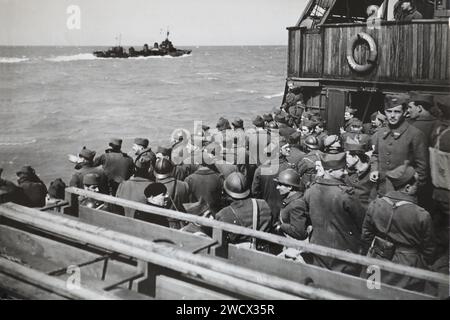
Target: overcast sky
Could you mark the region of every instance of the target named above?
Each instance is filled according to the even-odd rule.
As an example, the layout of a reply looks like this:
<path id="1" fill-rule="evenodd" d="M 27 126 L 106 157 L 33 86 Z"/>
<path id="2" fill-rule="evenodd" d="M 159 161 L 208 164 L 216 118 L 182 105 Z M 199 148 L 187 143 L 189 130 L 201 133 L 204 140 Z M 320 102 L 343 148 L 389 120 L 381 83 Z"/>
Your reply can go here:
<path id="1" fill-rule="evenodd" d="M 121 33 L 122 45 L 141 45 L 145 42 L 151 43 L 163 40 L 165 31 L 168 26 L 171 33 L 170 39 L 177 45 L 287 45 L 287 34 L 286 27 L 295 25 L 308 0 L 0 0 L 0 45 L 111 45 L 115 43 L 116 36 Z M 80 29 L 69 29 L 66 24 L 71 15 L 66 12 L 69 5 L 77 5 L 80 9 Z"/>

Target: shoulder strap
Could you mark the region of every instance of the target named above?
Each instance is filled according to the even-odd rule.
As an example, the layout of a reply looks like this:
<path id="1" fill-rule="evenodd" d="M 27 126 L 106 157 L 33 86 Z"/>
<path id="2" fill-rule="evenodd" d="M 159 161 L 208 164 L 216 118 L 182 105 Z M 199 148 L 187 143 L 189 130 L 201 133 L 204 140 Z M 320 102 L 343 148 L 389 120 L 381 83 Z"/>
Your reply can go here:
<path id="1" fill-rule="evenodd" d="M 440 141 L 441 137 L 445 134 L 444 133 L 450 130 L 450 127 L 449 127 L 445 129 L 444 130 L 439 132 L 438 134 L 437 141 L 435 147 L 435 148 L 440 149 Z"/>
<path id="2" fill-rule="evenodd" d="M 392 223 L 394 213 L 396 208 L 397 208 L 403 205 L 410 204 L 412 203 L 408 201 L 399 201 L 394 203 L 390 198 L 386 197 L 382 197 L 382 199 L 390 205 L 392 210 L 391 213 L 390 218 L 389 218 L 385 233 L 384 234 L 384 238 L 387 238 L 387 236 L 390 230 Z"/>

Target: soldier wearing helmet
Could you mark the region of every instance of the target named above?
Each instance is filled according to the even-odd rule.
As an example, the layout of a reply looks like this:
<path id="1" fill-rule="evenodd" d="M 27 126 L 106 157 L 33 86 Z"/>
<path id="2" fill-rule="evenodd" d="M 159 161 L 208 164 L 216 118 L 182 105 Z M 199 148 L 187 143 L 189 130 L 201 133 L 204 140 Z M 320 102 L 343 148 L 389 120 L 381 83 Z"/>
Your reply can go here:
<path id="1" fill-rule="evenodd" d="M 315 179 L 316 173 L 316 167 L 318 160 L 320 163 L 320 157 L 321 153 L 319 149 L 319 143 L 318 139 L 314 136 L 310 136 L 305 139 L 304 144 L 305 148 L 307 152 L 306 156 L 299 161 L 297 165 L 297 171 L 301 178 L 301 184 L 303 190 L 309 187 L 309 186 Z"/>
<path id="2" fill-rule="evenodd" d="M 300 177 L 296 171 L 292 169 L 288 169 L 281 172 L 274 180 L 277 184 L 277 189 L 281 195 L 282 201 L 281 205 L 280 218 L 275 227 L 275 231 L 278 233 L 282 232 L 284 234 L 295 239 L 302 240 L 307 239 L 307 234 L 306 230 L 309 223 L 309 219 L 300 209 L 300 200 L 304 193 L 300 191 Z"/>
<path id="3" fill-rule="evenodd" d="M 224 180 L 224 190 L 225 196 L 230 204 L 218 212 L 215 216 L 216 220 L 241 226 L 252 229 L 266 232 L 270 232 L 272 228 L 272 220 L 271 211 L 267 203 L 263 200 L 250 198 L 250 189 L 243 174 L 237 172 L 233 172 Z M 245 243 L 252 243 L 252 238 L 247 236 L 234 234 L 227 234 L 227 241 L 234 244 Z M 266 250 L 266 246 L 261 242 L 257 242 L 255 245 L 258 250 Z"/>

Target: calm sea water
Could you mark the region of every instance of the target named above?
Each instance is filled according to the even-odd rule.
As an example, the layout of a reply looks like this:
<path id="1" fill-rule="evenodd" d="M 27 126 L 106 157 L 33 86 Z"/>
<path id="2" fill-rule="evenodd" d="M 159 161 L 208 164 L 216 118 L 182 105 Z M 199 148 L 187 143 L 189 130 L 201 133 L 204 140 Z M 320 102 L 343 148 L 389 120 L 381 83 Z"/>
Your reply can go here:
<path id="1" fill-rule="evenodd" d="M 230 119 L 241 117 L 246 125 L 250 127 L 252 118 L 280 105 L 286 76 L 287 47 L 267 46 L 239 47 L 192 47 L 192 55 L 177 58 L 159 57 L 124 59 L 97 59 L 90 53 L 95 50 L 107 48 L 73 47 L 0 47 L 0 167 L 4 168 L 4 177 L 15 181 L 15 171 L 25 164 L 32 165 L 47 185 L 52 180 L 61 176 L 67 183 L 73 171 L 73 165 L 67 159 L 67 154 L 77 154 L 83 146 L 96 150 L 98 155 L 104 151 L 111 136 L 124 138 L 123 151 L 129 152 L 135 137 L 146 137 L 150 139 L 150 145 L 155 148 L 159 145 L 168 146 L 171 132 L 177 128 L 185 128 L 192 131 L 194 121 L 202 120 L 214 128 L 219 117 L 224 116 Z"/>

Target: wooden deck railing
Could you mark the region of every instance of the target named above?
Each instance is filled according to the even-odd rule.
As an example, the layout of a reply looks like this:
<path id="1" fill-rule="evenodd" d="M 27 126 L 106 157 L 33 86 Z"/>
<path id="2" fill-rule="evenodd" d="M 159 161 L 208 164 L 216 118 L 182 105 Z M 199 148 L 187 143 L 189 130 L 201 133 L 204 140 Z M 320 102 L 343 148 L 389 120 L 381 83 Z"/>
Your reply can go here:
<path id="1" fill-rule="evenodd" d="M 365 266 L 376 266 L 383 270 L 399 274 L 446 285 L 449 286 L 449 276 L 425 270 L 396 264 L 392 262 L 367 257 L 356 254 L 314 244 L 310 244 L 276 235 L 254 230 L 247 228 L 202 217 L 161 208 L 92 192 L 76 188 L 71 187 L 66 189 L 66 199 L 70 204 L 68 210 L 72 212 L 77 211 L 78 205 L 78 196 L 88 197 L 116 205 L 129 208 L 178 220 L 196 223 L 213 229 L 213 238 L 223 244 L 225 232 L 243 235 L 256 238 L 284 246 L 298 249 L 306 252 L 310 252 L 315 254 Z"/>
<path id="2" fill-rule="evenodd" d="M 417 20 L 410 22 L 382 21 L 375 27 L 362 23 L 330 24 L 321 26 L 317 29 L 309 30 L 297 27 L 288 28 L 289 36 L 288 59 L 288 77 L 301 78 L 318 78 L 326 80 L 351 80 L 381 82 L 409 83 L 450 86 L 450 56 L 448 52 L 448 44 L 450 39 L 449 20 L 445 19 L 438 19 L 434 20 Z M 350 69 L 346 59 L 347 49 L 350 44 L 350 39 L 359 32 L 368 33 L 374 40 L 378 49 L 378 57 L 376 66 L 369 74 L 359 74 Z M 355 58 L 365 60 L 369 51 L 362 45 Z"/>

